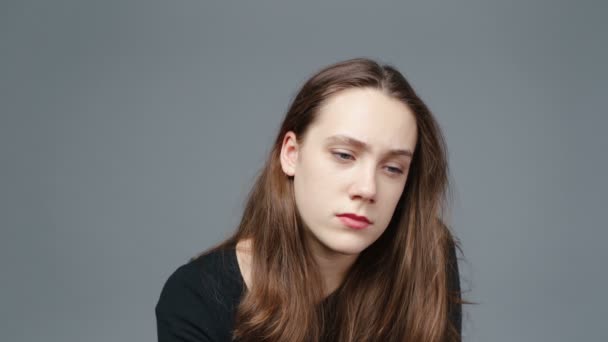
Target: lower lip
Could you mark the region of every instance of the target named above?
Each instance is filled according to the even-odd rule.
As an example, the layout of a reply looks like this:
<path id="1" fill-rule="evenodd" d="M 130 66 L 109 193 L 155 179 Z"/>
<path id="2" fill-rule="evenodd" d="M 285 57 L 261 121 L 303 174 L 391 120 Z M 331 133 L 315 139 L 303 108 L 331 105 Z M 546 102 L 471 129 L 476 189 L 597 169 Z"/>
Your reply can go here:
<path id="1" fill-rule="evenodd" d="M 355 229 L 363 229 L 369 226 L 369 223 L 363 221 L 357 220 L 344 216 L 338 216 L 338 217 L 342 222 L 344 224 L 350 228 Z"/>

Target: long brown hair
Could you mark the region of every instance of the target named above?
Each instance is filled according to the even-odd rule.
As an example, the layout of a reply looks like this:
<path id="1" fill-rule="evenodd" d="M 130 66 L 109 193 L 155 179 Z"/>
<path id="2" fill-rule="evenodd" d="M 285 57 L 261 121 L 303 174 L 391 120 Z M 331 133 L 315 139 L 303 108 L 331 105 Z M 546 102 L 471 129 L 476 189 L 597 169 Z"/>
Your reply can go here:
<path id="1" fill-rule="evenodd" d="M 233 338 L 240 341 L 460 341 L 459 328 L 449 319 L 462 302 L 459 289 L 450 289 L 450 275 L 454 270 L 452 253 L 459 245 L 444 222 L 449 196 L 449 183 L 446 145 L 439 127 L 431 112 L 396 68 L 365 58 L 357 58 L 339 62 L 323 68 L 306 81 L 292 101 L 266 161 L 247 198 L 242 218 L 235 234 L 208 251 L 236 245 L 241 239 L 252 239 L 252 285 L 243 297 L 237 309 Z M 333 94 L 352 87 L 373 87 L 408 105 L 415 115 L 418 137 L 407 181 L 388 227 L 378 239 L 361 253 L 348 272 L 342 285 L 330 296 L 322 301 L 322 279 L 304 237 L 304 225 L 297 211 L 292 178 L 282 171 L 279 156 L 284 136 L 289 130 L 295 133 L 299 143 L 304 139 L 307 129 L 317 116 L 321 105 Z"/>

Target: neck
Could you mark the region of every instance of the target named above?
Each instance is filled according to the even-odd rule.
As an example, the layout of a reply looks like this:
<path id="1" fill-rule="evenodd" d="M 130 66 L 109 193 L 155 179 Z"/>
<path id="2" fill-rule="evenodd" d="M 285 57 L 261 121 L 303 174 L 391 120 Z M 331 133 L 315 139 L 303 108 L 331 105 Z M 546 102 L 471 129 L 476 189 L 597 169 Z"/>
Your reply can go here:
<path id="1" fill-rule="evenodd" d="M 312 237 L 310 245 L 315 259 L 319 267 L 319 270 L 324 281 L 324 293 L 325 297 L 329 296 L 332 293 L 343 283 L 346 274 L 357 258 L 359 254 L 347 254 L 334 251 L 323 244 L 315 238 Z"/>

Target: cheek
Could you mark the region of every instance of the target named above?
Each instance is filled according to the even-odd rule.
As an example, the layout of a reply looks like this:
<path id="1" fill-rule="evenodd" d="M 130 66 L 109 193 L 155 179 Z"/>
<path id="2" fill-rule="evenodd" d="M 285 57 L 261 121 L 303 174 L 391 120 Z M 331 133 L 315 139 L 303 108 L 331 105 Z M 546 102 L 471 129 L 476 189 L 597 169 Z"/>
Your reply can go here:
<path id="1" fill-rule="evenodd" d="M 385 190 L 385 195 L 383 199 L 384 205 L 381 206 L 381 210 L 384 210 L 383 215 L 390 220 L 400 198 L 402 194 L 402 189 L 394 186 L 390 188 Z"/>
<path id="2" fill-rule="evenodd" d="M 335 190 L 338 185 L 335 178 L 327 170 L 326 164 L 320 162 L 314 165 L 312 161 L 304 165 L 302 164 L 297 170 L 294 179 L 294 188 L 296 200 L 296 204 L 301 215 L 311 219 L 319 215 L 323 216 L 332 211 L 332 200 L 335 196 Z"/>
<path id="3" fill-rule="evenodd" d="M 336 170 L 326 158 L 323 158 L 323 155 L 317 155 L 313 156 L 309 156 L 303 159 L 299 166 L 297 173 L 300 177 L 300 185 L 307 187 L 310 191 L 321 192 L 327 189 L 328 185 L 334 184 L 337 177 L 339 176 Z"/>

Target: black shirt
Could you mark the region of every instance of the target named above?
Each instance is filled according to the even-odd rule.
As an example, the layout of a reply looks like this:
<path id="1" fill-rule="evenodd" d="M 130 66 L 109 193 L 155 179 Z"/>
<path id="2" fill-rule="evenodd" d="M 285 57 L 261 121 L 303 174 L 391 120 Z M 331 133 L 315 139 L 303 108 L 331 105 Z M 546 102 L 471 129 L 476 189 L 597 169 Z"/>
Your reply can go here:
<path id="1" fill-rule="evenodd" d="M 155 309 L 158 339 L 159 342 L 229 342 L 234 324 L 234 318 L 235 312 L 244 290 L 245 286 L 237 261 L 235 248 L 231 247 L 205 254 L 179 267 L 168 279 L 164 285 Z M 450 285 L 452 290 L 460 291 L 460 285 L 454 249 L 452 251 Z M 461 309 L 459 305 L 450 310 L 450 318 L 460 333 L 461 327 Z"/>

